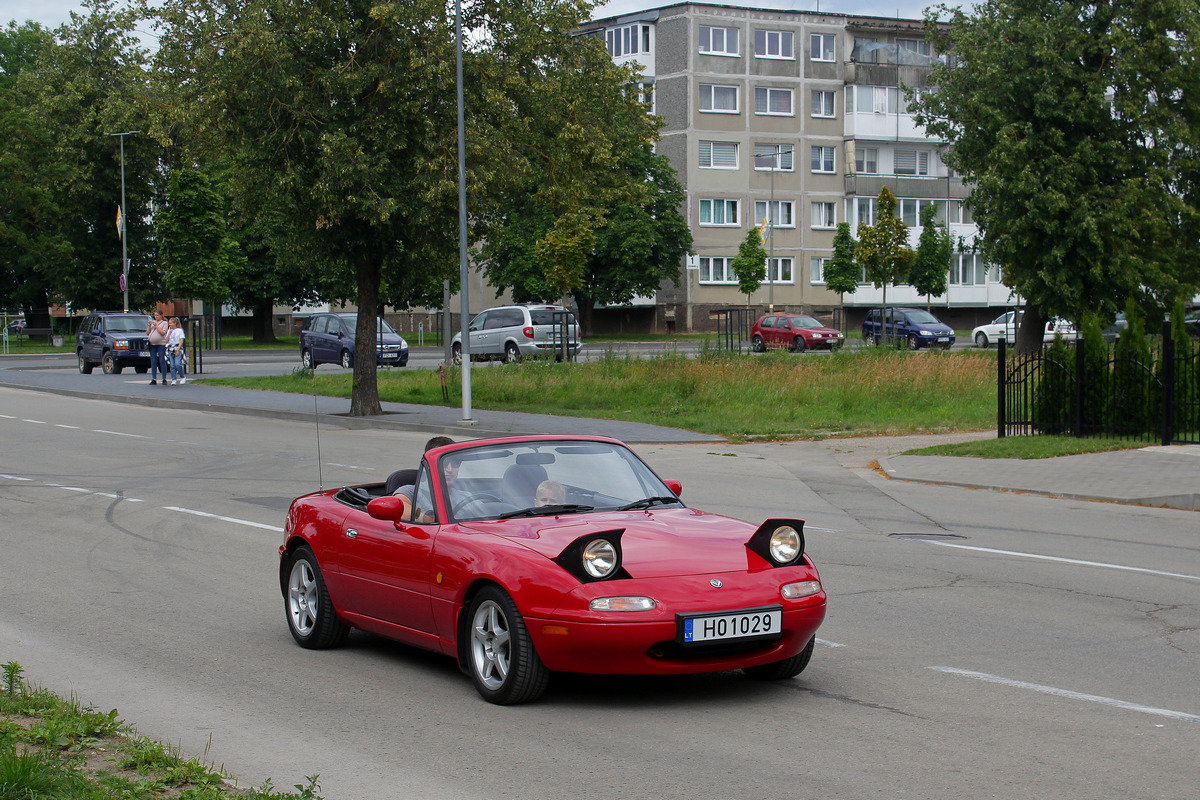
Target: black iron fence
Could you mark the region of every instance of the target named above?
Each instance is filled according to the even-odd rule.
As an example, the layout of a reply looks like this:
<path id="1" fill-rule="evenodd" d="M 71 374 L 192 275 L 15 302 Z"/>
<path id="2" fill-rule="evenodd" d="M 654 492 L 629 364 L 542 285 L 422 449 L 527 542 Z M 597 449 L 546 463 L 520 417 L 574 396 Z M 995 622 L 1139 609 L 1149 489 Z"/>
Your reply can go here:
<path id="1" fill-rule="evenodd" d="M 1015 356 L 1000 341 L 998 352 L 998 436 L 1051 434 L 1143 440 L 1165 445 L 1175 443 L 1200 443 L 1200 344 L 1189 340 L 1174 342 L 1166 325 L 1162 338 L 1131 345 L 1078 341 L 1047 347 L 1035 354 Z"/>

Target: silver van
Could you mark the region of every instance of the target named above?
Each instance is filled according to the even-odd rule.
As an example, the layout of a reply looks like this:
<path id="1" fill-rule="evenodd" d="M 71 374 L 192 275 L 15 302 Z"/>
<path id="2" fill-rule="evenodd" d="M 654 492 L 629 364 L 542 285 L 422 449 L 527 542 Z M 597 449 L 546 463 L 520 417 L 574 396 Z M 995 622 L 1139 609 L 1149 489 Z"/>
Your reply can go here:
<path id="1" fill-rule="evenodd" d="M 571 358 L 581 349 L 579 326 L 573 312 L 563 306 L 551 305 L 517 304 L 487 309 L 473 318 L 468 326 L 471 359 L 503 358 L 507 362 L 519 361 L 521 357 L 538 353 L 552 354 L 560 360 L 562 351 L 562 336 L 565 330 L 568 351 Z M 452 340 L 452 356 L 455 363 L 461 363 L 461 331 Z"/>

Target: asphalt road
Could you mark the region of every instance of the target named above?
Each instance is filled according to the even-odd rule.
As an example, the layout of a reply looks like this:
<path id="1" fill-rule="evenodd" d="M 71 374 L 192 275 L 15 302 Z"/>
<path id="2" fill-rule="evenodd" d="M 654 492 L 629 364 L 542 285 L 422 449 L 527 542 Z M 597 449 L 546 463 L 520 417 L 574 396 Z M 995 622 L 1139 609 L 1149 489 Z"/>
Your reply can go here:
<path id="1" fill-rule="evenodd" d="M 316 773 L 327 799 L 660 798 L 698 800 L 777 798 L 1195 798 L 1200 749 L 1200 554 L 1195 513 L 887 481 L 869 468 L 869 444 L 655 445 L 638 449 L 662 476 L 681 479 L 686 503 L 756 521 L 775 515 L 804 516 L 809 547 L 831 598 L 811 667 L 795 680 L 762 684 L 732 674 L 668 679 L 556 676 L 541 703 L 500 708 L 483 702 L 451 661 L 357 633 L 342 650 L 302 651 L 288 636 L 276 575 L 283 514 L 291 498 L 318 486 L 382 480 L 391 469 L 416 463 L 424 434 L 321 429 L 295 422 L 118 404 L 0 388 L 0 662 L 19 661 L 33 681 L 105 709 L 116 708 L 142 732 L 214 762 L 247 783 L 288 787 Z"/>

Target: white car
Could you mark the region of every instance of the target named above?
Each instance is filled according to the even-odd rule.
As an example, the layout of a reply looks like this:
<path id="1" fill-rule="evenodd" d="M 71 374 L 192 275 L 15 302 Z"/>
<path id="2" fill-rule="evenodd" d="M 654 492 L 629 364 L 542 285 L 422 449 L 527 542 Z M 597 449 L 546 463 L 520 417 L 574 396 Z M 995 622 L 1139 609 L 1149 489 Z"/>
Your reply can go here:
<path id="1" fill-rule="evenodd" d="M 985 348 L 996 342 L 1003 341 L 1007 343 L 1015 341 L 1017 331 L 1023 312 L 1017 311 L 1008 311 L 989 323 L 973 328 L 971 335 L 973 340 L 978 347 Z M 1043 338 L 1044 343 L 1052 343 L 1058 334 L 1068 341 L 1076 339 L 1077 334 L 1073 325 L 1068 321 L 1057 318 L 1047 323 Z"/>

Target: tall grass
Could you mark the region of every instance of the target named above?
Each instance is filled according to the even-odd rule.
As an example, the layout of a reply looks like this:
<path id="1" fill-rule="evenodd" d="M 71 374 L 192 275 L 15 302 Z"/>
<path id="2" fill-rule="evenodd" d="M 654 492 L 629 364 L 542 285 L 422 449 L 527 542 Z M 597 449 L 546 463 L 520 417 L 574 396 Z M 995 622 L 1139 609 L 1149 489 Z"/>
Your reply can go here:
<path id="1" fill-rule="evenodd" d="M 913 353 L 882 348 L 868 348 L 861 351 L 799 356 L 778 351 L 752 357 L 705 349 L 696 358 L 670 354 L 641 359 L 611 352 L 595 362 L 565 364 L 536 359 L 510 365 L 493 365 L 472 369 L 472 404 L 479 408 L 638 421 L 733 437 L 798 438 L 865 434 L 987 429 L 995 423 L 995 355 L 977 351 Z M 379 396 L 385 402 L 457 406 L 461 402 L 459 369 L 449 369 L 445 380 L 450 402 L 444 401 L 438 372 L 426 370 L 388 370 L 379 372 Z M 220 380 L 214 382 L 245 387 L 350 397 L 351 375 L 298 372 L 292 376 Z"/>

